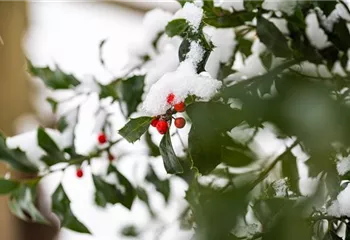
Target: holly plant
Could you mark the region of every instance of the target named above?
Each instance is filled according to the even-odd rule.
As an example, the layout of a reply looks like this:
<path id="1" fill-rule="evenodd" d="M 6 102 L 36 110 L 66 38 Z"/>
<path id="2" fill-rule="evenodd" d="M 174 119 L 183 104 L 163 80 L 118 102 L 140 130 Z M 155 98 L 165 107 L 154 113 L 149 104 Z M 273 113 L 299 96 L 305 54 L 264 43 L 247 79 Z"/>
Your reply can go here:
<path id="1" fill-rule="evenodd" d="M 322 239 L 327 240 L 350 239 L 350 105 L 350 68 L 349 59 L 350 37 L 350 9 L 346 1 L 278 1 L 248 0 L 231 2 L 179 0 L 180 9 L 174 14 L 156 9 L 146 15 L 143 28 L 145 32 L 138 45 L 130 45 L 130 63 L 124 72 L 103 85 L 97 78 L 87 82 L 58 68 L 38 67 L 28 62 L 28 72 L 43 81 L 53 94 L 47 99 L 57 117 L 57 130 L 38 128 L 35 135 L 42 154 L 38 159 L 32 159 L 27 152 L 10 146 L 5 136 L 0 136 L 0 159 L 17 171 L 25 173 L 30 177 L 23 179 L 1 178 L 0 193 L 9 195 L 9 207 L 14 214 L 24 220 L 50 224 L 36 206 L 38 184 L 45 176 L 75 167 L 77 178 L 91 178 L 95 188 L 94 198 L 97 206 L 104 208 L 117 204 L 131 210 L 136 199 L 145 203 L 152 219 L 157 219 L 158 215 L 149 200 L 149 191 L 142 183 L 148 183 L 161 194 L 166 202 L 171 201 L 172 179 L 181 179 L 187 186 L 184 199 L 187 205 L 178 218 L 182 228 L 190 232 L 193 239 L 207 240 L 226 239 L 299 240 Z M 71 200 L 60 182 L 52 195 L 51 208 L 60 221 L 60 226 L 78 232 L 87 234 L 91 232 L 70 209 Z M 165 178 L 160 177 L 153 164 L 149 165 L 141 183 L 135 181 L 120 167 L 124 157 L 135 152 L 138 144 L 145 145 L 147 158 L 152 162 L 155 158 L 162 158 L 161 168 L 167 173 Z M 94 139 L 84 139 L 94 145 L 88 152 L 79 150 L 77 144 L 79 125 L 91 119 L 83 118 L 81 112 L 89 98 L 97 98 L 98 106 L 91 118 L 95 118 Z M 103 173 L 87 172 L 93 161 L 109 161 Z M 142 230 L 130 224 L 122 230 L 124 235 L 142 237 Z M 101 65 L 109 71 L 102 52 L 105 41 L 100 44 Z M 57 135 L 67 136 L 63 144 L 58 141 Z M 115 151 L 126 146 L 132 150 L 123 152 Z"/>

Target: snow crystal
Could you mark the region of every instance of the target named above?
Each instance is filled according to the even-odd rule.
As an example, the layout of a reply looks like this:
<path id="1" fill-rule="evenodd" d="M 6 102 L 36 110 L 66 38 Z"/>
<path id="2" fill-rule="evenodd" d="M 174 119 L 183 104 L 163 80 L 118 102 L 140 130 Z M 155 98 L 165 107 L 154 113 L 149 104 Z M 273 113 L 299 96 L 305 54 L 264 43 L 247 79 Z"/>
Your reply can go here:
<path id="1" fill-rule="evenodd" d="M 186 56 L 186 60 L 190 61 L 193 65 L 194 67 L 198 65 L 197 64 L 201 62 L 203 58 L 205 52 L 204 50 L 198 42 L 193 42 L 195 41 L 191 42 L 190 50 L 187 54 Z"/>
<path id="2" fill-rule="evenodd" d="M 350 171 L 350 159 L 349 157 L 347 158 L 341 159 L 337 164 L 337 170 L 340 175 L 344 175 L 348 172 Z"/>
<path id="3" fill-rule="evenodd" d="M 340 192 L 335 201 L 333 201 L 331 205 L 328 209 L 328 214 L 332 216 L 338 217 L 343 216 L 350 216 L 350 204 L 349 200 L 350 196 L 350 185 L 347 185 L 347 186 L 344 190 Z"/>
<path id="4" fill-rule="evenodd" d="M 192 3 L 186 2 L 182 9 L 181 9 L 175 13 L 174 18 L 175 19 L 183 18 L 187 20 L 187 21 L 192 27 L 195 31 L 197 31 L 200 25 L 203 15 L 203 11 L 201 7 L 199 7 Z"/>
<path id="5" fill-rule="evenodd" d="M 152 86 L 143 104 L 143 107 L 146 112 L 152 115 L 157 115 L 164 114 L 171 106 L 167 101 L 167 96 L 172 92 L 175 96 L 174 104 L 184 100 L 189 95 L 195 95 L 200 98 L 204 100 L 209 100 L 216 92 L 220 88 L 222 83 L 212 78 L 205 72 L 198 75 L 193 67 L 192 63 L 189 61 L 183 61 L 180 65 L 176 71 L 167 73 L 156 83 Z"/>
<path id="6" fill-rule="evenodd" d="M 288 193 L 287 178 L 283 178 L 273 182 L 272 185 L 273 189 L 275 190 L 276 196 L 277 197 L 285 197 L 287 194 Z"/>

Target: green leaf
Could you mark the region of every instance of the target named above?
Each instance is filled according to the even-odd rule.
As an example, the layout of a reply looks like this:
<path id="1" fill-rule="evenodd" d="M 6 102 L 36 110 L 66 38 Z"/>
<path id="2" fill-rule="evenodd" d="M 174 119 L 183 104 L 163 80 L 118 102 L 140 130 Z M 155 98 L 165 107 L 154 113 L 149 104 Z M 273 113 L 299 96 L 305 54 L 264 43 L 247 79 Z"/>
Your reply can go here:
<path id="1" fill-rule="evenodd" d="M 119 134 L 125 138 L 128 142 L 132 143 L 140 139 L 140 138 L 147 130 L 148 129 L 153 118 L 151 117 L 138 117 L 140 118 L 130 119 L 129 121 L 124 127 L 119 130 Z"/>
<path id="2" fill-rule="evenodd" d="M 193 2 L 190 0 L 177 0 L 177 1 L 181 6 L 182 8 L 184 6 L 186 2 Z"/>
<path id="3" fill-rule="evenodd" d="M 282 163 L 282 172 L 283 176 L 288 178 L 290 190 L 291 189 L 294 193 L 299 194 L 300 194 L 299 187 L 299 175 L 297 165 L 297 160 L 295 156 L 290 152 L 289 151 L 281 161 Z"/>
<path id="4" fill-rule="evenodd" d="M 37 134 L 37 138 L 39 146 L 48 154 L 40 159 L 45 162 L 48 166 L 51 166 L 57 163 L 62 162 L 66 162 L 66 160 L 64 156 L 63 151 L 60 150 L 57 145 L 46 132 L 43 128 L 38 128 Z"/>
<path id="5" fill-rule="evenodd" d="M 65 117 L 61 117 L 58 121 L 57 124 L 57 128 L 61 133 L 65 131 L 64 130 L 68 127 L 68 124 Z"/>
<path id="6" fill-rule="evenodd" d="M 149 198 L 147 192 L 143 189 L 144 188 L 138 187 L 135 189 L 137 197 L 146 204 L 146 205 L 151 216 L 154 217 L 156 216 L 150 204 Z"/>
<path id="7" fill-rule="evenodd" d="M 248 57 L 252 54 L 252 50 L 251 50 L 253 42 L 244 38 L 239 38 L 238 41 L 238 50 L 246 56 L 244 57 Z"/>
<path id="8" fill-rule="evenodd" d="M 6 144 L 6 140 L 4 136 L 0 133 L 0 160 L 6 162 L 12 166 L 15 170 L 17 170 L 29 173 L 37 173 L 38 171 L 37 167 L 30 162 L 25 153 L 20 150 L 19 148 L 15 149 L 9 149 Z"/>
<path id="9" fill-rule="evenodd" d="M 118 94 L 117 93 L 116 83 L 114 82 L 111 83 L 106 85 L 99 84 L 100 90 L 100 91 L 99 95 L 100 99 L 109 98 L 107 97 L 112 97 L 113 100 L 118 100 L 119 98 Z"/>
<path id="10" fill-rule="evenodd" d="M 187 108 L 187 112 L 192 122 L 192 126 L 189 135 L 189 150 L 193 164 L 199 171 L 199 172 L 204 174 L 208 173 L 215 168 L 218 164 L 222 162 L 222 150 L 227 144 L 226 132 L 230 130 L 241 123 L 243 119 L 240 110 L 235 110 L 226 105 L 219 103 L 208 102 L 208 103 L 199 102 L 189 105 Z"/>
<path id="11" fill-rule="evenodd" d="M 76 218 L 71 210 L 70 205 L 70 200 L 66 194 L 62 185 L 60 184 L 55 191 L 52 196 L 52 210 L 57 216 L 60 220 L 61 222 L 61 226 L 80 233 L 86 233 L 90 234 L 90 232 L 88 228 Z"/>
<path id="12" fill-rule="evenodd" d="M 264 51 L 266 52 L 261 53 L 260 55 L 260 59 L 263 65 L 267 71 L 271 69 L 271 68 L 273 57 L 272 53 L 268 52 Z"/>
<path id="13" fill-rule="evenodd" d="M 159 149 L 162 156 L 165 169 L 169 174 L 182 173 L 183 169 L 174 151 L 172 146 L 171 139 L 169 131 L 167 131 L 167 132 L 163 137 L 160 143 Z"/>
<path id="14" fill-rule="evenodd" d="M 186 58 L 187 53 L 190 51 L 190 47 L 191 43 L 188 39 L 185 38 L 182 42 L 179 48 L 179 52 L 178 53 L 179 57 L 179 61 L 181 62 L 185 60 Z"/>
<path id="15" fill-rule="evenodd" d="M 291 55 L 291 51 L 288 46 L 287 40 L 277 27 L 274 24 L 263 17 L 261 17 L 261 16 L 257 18 L 257 34 L 262 43 L 264 43 L 267 48 L 268 49 L 277 57 L 288 57 Z"/>
<path id="16" fill-rule="evenodd" d="M 203 22 L 208 25 L 213 26 L 217 28 L 232 28 L 237 27 L 243 25 L 248 21 L 252 21 L 256 14 L 256 13 L 244 11 L 236 11 L 232 13 L 229 11 L 224 10 L 220 8 L 214 7 L 213 7 L 209 9 L 206 9 L 204 19 L 203 17 Z"/>
<path id="17" fill-rule="evenodd" d="M 119 202 L 118 197 L 116 186 L 112 184 L 105 182 L 101 177 L 94 175 L 93 176 L 93 181 L 96 189 L 95 196 L 95 201 L 97 205 L 102 207 L 106 207 L 107 203 L 115 204 Z"/>
<path id="18" fill-rule="evenodd" d="M 145 136 L 146 143 L 149 149 L 149 155 L 153 157 L 156 157 L 160 155 L 159 147 L 155 144 L 154 143 L 152 140 L 151 135 L 149 131 L 146 131 Z"/>
<path id="19" fill-rule="evenodd" d="M 30 61 L 28 61 L 28 70 L 33 76 L 41 78 L 43 80 L 47 87 L 57 90 L 58 89 L 69 89 L 76 86 L 80 84 L 80 82 L 72 75 L 67 74 L 61 71 L 61 70 L 57 65 L 56 70 L 51 70 L 49 67 L 41 68 L 34 67 Z"/>
<path id="20" fill-rule="evenodd" d="M 49 97 L 49 98 L 46 99 L 46 100 L 51 106 L 53 114 L 54 113 L 56 113 L 58 105 L 58 102 L 54 99 Z"/>
<path id="21" fill-rule="evenodd" d="M 11 180 L 1 179 L 0 180 L 0 195 L 8 194 L 10 193 L 19 187 L 20 185 L 19 183 Z"/>
<path id="22" fill-rule="evenodd" d="M 121 232 L 122 232 L 123 235 L 129 237 L 137 237 L 139 234 L 139 230 L 133 225 L 126 225 L 128 226 L 124 226 Z"/>
<path id="23" fill-rule="evenodd" d="M 107 172 L 108 174 L 112 173 L 116 174 L 116 176 L 118 180 L 118 184 L 123 190 L 124 191 L 119 191 L 119 189 L 118 189 L 120 197 L 119 198 L 119 202 L 123 205 L 129 209 L 131 209 L 133 202 L 136 196 L 136 193 L 134 188 L 127 178 L 117 170 L 117 168 L 111 164 L 110 164 Z"/>
<path id="24" fill-rule="evenodd" d="M 169 37 L 180 36 L 187 30 L 189 26 L 186 20 L 184 19 L 177 19 L 170 21 L 167 25 L 165 31 L 166 33 Z"/>
<path id="25" fill-rule="evenodd" d="M 169 179 L 167 179 L 161 180 L 156 174 L 151 166 L 149 166 L 148 172 L 146 176 L 146 181 L 147 181 L 153 184 L 158 192 L 162 194 L 166 202 L 168 202 L 170 194 L 170 183 Z"/>
<path id="26" fill-rule="evenodd" d="M 120 98 L 126 103 L 127 109 L 127 115 L 128 117 L 133 113 L 136 111 L 137 107 L 141 102 L 143 93 L 145 76 L 143 75 L 136 75 L 118 82 L 118 86 L 117 87 Z"/>
<path id="27" fill-rule="evenodd" d="M 228 137 L 227 140 L 222 142 L 226 146 L 223 146 L 221 154 L 222 162 L 223 162 L 232 167 L 241 167 L 246 166 L 250 164 L 254 161 L 254 157 L 255 157 L 251 151 L 247 147 L 234 142 L 234 140 Z"/>
<path id="28" fill-rule="evenodd" d="M 25 184 L 17 185 L 16 187 L 11 193 L 9 200 L 9 207 L 12 213 L 21 219 L 25 221 L 35 222 L 47 224 L 48 222 L 35 206 L 36 198 L 36 190 L 37 182 L 31 184 Z M 13 183 L 10 184 L 14 187 Z"/>
<path id="29" fill-rule="evenodd" d="M 348 223 L 346 224 L 346 228 L 345 239 L 343 240 L 350 240 L 350 224 Z"/>
<path id="30" fill-rule="evenodd" d="M 261 8 L 262 4 L 263 4 L 264 0 L 244 0 L 244 8 L 248 11 L 252 11 L 258 8 Z"/>

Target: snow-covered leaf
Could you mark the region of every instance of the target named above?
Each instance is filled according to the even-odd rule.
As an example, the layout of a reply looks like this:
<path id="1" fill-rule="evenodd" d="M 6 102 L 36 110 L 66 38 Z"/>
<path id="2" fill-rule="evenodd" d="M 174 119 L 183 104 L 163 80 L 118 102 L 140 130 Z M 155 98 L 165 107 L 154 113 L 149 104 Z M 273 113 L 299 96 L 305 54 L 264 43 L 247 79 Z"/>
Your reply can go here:
<path id="1" fill-rule="evenodd" d="M 168 23 L 165 30 L 166 33 L 169 37 L 180 36 L 190 27 L 185 19 L 176 19 Z"/>
<path id="2" fill-rule="evenodd" d="M 38 128 L 37 134 L 37 138 L 39 146 L 46 152 L 46 155 L 41 158 L 41 160 L 45 162 L 48 166 L 51 166 L 57 163 L 61 162 L 65 162 L 66 160 L 64 156 L 63 151 L 60 150 L 55 142 L 46 132 L 43 128 Z"/>
<path id="3" fill-rule="evenodd" d="M 70 200 L 66 194 L 62 185 L 60 184 L 55 191 L 52 196 L 52 211 L 56 214 L 59 219 L 61 223 L 61 226 L 80 233 L 85 233 L 90 234 L 90 232 L 88 228 L 75 217 L 70 207 Z"/>

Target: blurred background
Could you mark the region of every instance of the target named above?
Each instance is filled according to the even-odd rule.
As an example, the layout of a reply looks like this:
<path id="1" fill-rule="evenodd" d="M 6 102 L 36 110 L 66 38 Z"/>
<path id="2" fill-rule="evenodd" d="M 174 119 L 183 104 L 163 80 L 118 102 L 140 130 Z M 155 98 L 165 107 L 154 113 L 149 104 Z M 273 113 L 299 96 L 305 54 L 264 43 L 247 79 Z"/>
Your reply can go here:
<path id="1" fill-rule="evenodd" d="M 104 39 L 108 39 L 103 52 L 103 56 L 108 67 L 112 73 L 118 72 L 128 62 L 127 47 L 139 34 L 143 15 L 148 10 L 158 7 L 174 12 L 179 6 L 175 1 L 161 2 L 154 1 L 141 3 L 137 2 L 48 2 L 33 1 L 31 2 L 0 2 L 0 114 L 0 129 L 8 136 L 28 131 L 39 125 L 50 126 L 53 120 L 49 104 L 45 100 L 46 95 L 40 82 L 31 79 L 25 72 L 25 56 L 31 60 L 35 66 L 53 66 L 57 64 L 66 72 L 74 74 L 79 78 L 89 75 L 94 75 L 101 83 L 110 80 L 112 76 L 101 65 L 99 61 L 99 44 Z M 91 209 L 83 205 L 79 212 L 90 225 L 94 225 L 92 232 L 96 233 L 93 237 L 76 234 L 68 231 L 64 231 L 58 234 L 58 228 L 23 222 L 15 218 L 9 213 L 6 197 L 0 197 L 0 239 L 19 240 L 79 239 L 83 240 L 96 239 L 116 239 L 116 221 L 114 216 L 123 214 L 123 210 L 113 208 L 105 212 L 101 210 Z M 85 188 L 89 183 L 72 184 L 72 188 Z M 169 233 L 164 239 L 179 239 L 180 236 Z M 47 194 L 47 190 L 44 185 L 41 194 L 43 200 Z M 1 174 L 5 174 L 8 170 L 1 164 Z M 43 209 L 47 208 L 44 199 L 41 203 Z M 85 197 L 78 190 L 77 198 Z"/>

